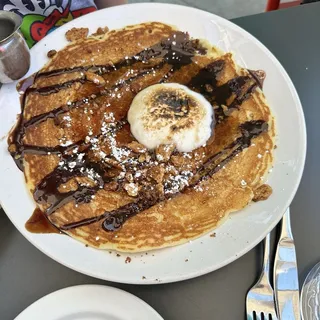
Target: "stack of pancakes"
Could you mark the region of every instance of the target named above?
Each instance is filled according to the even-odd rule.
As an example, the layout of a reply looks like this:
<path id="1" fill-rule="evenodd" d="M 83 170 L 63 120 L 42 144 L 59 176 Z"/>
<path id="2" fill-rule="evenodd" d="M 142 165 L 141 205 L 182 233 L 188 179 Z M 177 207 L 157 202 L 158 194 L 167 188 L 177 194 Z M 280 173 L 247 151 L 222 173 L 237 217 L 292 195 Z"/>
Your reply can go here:
<path id="1" fill-rule="evenodd" d="M 47 65 L 36 74 L 22 97 L 22 114 L 9 139 L 9 150 L 20 168 L 24 171 L 28 187 L 38 206 L 54 226 L 73 237 L 93 247 L 123 251 L 143 251 L 181 244 L 214 229 L 232 212 L 244 208 L 254 197 L 255 191 L 261 187 L 264 177 L 272 163 L 274 128 L 273 118 L 260 87 L 260 83 L 256 74 L 236 65 L 230 53 L 224 53 L 202 40 L 191 39 L 189 35 L 162 23 L 151 22 L 105 32 L 101 30 L 90 37 L 85 37 L 87 30 L 71 30 L 74 34 L 73 41 L 61 51 L 51 53 L 52 58 Z M 206 145 L 188 153 L 180 153 L 171 146 L 161 146 L 154 150 L 148 150 L 133 138 L 126 116 L 131 103 L 136 94 L 151 84 L 172 82 L 182 84 L 200 93 L 211 103 L 215 114 L 215 133 Z"/>

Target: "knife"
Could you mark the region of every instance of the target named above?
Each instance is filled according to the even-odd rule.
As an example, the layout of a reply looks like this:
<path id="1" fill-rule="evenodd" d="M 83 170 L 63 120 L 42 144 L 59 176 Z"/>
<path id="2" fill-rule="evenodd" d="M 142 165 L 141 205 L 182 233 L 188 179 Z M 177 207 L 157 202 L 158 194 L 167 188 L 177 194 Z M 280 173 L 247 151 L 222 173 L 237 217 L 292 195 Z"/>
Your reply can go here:
<path id="1" fill-rule="evenodd" d="M 291 230 L 290 217 L 290 211 L 288 207 L 283 217 L 282 222 L 281 233 L 276 252 L 274 266 L 274 288 L 277 312 L 279 320 L 300 320 L 299 295 L 299 286 L 297 266 L 295 247 Z"/>

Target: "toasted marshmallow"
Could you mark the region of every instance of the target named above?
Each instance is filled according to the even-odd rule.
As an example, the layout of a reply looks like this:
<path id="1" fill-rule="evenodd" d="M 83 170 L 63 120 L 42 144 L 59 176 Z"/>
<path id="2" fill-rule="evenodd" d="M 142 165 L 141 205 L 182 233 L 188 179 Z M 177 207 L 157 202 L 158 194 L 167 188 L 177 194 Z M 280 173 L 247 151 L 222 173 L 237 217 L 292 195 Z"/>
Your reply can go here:
<path id="1" fill-rule="evenodd" d="M 128 114 L 128 121 L 130 124 L 132 134 L 138 141 L 149 149 L 153 149 L 162 144 L 174 144 L 179 152 L 189 152 L 205 144 L 208 139 L 212 136 L 213 132 L 214 116 L 213 109 L 210 103 L 200 94 L 191 90 L 186 86 L 175 83 L 165 83 L 150 86 L 138 93 L 132 102 Z"/>

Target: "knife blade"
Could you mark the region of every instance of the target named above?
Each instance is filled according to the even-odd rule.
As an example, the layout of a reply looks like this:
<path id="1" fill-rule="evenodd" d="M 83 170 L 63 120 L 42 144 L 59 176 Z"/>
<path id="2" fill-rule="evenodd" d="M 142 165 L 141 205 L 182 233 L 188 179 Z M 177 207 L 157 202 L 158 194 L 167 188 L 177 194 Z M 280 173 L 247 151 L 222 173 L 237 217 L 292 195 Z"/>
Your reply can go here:
<path id="1" fill-rule="evenodd" d="M 295 247 L 291 229 L 290 218 L 290 211 L 288 207 L 283 217 L 280 238 L 277 247 L 274 265 L 274 288 L 276 304 L 279 320 L 300 320 L 299 290 L 299 285 L 297 265 Z"/>

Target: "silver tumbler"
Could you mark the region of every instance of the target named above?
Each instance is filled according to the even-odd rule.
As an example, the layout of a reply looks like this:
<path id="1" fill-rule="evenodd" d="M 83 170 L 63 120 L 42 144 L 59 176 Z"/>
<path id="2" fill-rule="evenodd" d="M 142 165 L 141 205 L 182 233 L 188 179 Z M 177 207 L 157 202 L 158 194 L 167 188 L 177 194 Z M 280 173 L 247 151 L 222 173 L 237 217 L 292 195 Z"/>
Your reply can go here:
<path id="1" fill-rule="evenodd" d="M 8 83 L 19 79 L 25 75 L 28 71 L 30 66 L 30 53 L 27 45 L 19 29 L 22 22 L 22 18 L 18 15 L 14 13 L 0 10 L 0 83 Z"/>

